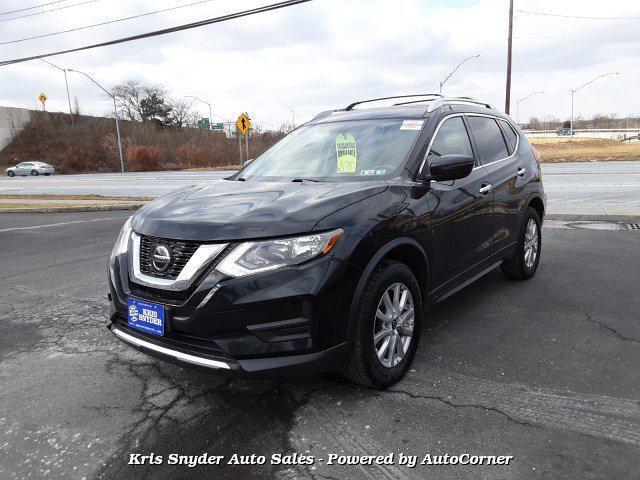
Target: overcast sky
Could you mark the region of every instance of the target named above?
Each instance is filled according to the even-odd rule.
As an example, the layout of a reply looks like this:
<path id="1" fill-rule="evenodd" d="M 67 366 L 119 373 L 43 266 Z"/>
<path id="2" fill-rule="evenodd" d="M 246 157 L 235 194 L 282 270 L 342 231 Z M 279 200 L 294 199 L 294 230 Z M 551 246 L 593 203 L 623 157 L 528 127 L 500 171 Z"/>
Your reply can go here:
<path id="1" fill-rule="evenodd" d="M 294 7 L 145 40 L 48 58 L 59 66 L 87 71 L 107 88 L 127 78 L 162 84 L 175 96 L 193 95 L 212 100 L 215 115 L 235 119 L 240 112 L 247 110 L 255 122 L 269 128 L 291 120 L 292 107 L 297 125 L 320 111 L 344 106 L 354 100 L 396 94 L 437 92 L 440 80 L 463 58 L 477 53 L 481 56 L 468 62 L 446 83 L 445 94 L 470 95 L 504 108 L 508 7 L 508 0 L 381 0 L 316 0 Z M 520 120 L 551 115 L 567 119 L 570 111 L 570 90 L 601 74 L 620 71 L 620 75 L 601 79 L 576 94 L 576 113 L 587 117 L 595 113 L 614 113 L 621 117 L 640 114 L 640 5 L 637 0 L 602 1 L 598 0 L 515 0 L 515 9 L 573 15 L 624 18 L 620 20 L 573 19 L 515 13 L 512 115 L 515 119 L 515 102 L 537 89 L 545 92 L 520 104 Z M 88 44 L 209 18 L 270 3 L 266 1 L 212 0 L 195 6 L 77 32 L 0 46 L 0 61 Z M 8 21 L 12 17 L 79 3 L 88 0 L 67 0 L 43 8 L 0 16 L 0 43 L 190 3 L 198 0 L 97 0 L 76 7 Z M 40 91 L 48 95 L 47 110 L 67 110 L 63 74 L 38 60 L 0 68 L 0 106 L 35 107 Z M 99 90 L 80 75 L 69 73 L 71 96 L 78 98 L 83 113 L 102 115 L 111 107 Z M 44 3 L 52 0 L 0 0 L 0 13 Z"/>

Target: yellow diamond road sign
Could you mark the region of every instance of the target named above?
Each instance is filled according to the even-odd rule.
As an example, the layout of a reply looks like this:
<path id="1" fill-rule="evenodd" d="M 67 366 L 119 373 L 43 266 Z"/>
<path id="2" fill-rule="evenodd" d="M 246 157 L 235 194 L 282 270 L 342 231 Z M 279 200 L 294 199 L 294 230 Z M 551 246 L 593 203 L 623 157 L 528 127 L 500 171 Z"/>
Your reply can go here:
<path id="1" fill-rule="evenodd" d="M 250 128 L 251 124 L 246 114 L 242 113 L 238 118 L 236 122 L 237 127 L 243 135 L 246 135 Z"/>
<path id="2" fill-rule="evenodd" d="M 47 98 L 48 97 L 44 94 L 46 93 L 40 93 L 40 96 L 39 94 L 38 99 L 44 104 L 46 102 Z"/>

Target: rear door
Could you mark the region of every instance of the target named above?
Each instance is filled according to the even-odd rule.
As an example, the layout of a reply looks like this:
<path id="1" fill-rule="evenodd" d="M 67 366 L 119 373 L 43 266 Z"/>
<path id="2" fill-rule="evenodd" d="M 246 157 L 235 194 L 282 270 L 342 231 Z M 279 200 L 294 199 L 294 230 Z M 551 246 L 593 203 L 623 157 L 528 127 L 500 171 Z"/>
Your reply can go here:
<path id="1" fill-rule="evenodd" d="M 488 116 L 470 115 L 468 118 L 474 140 L 482 158 L 482 167 L 490 178 L 492 187 L 494 204 L 494 230 L 492 238 L 491 253 L 499 255 L 506 252 L 512 248 L 517 236 L 519 212 L 521 207 L 520 203 L 524 201 L 526 185 L 519 175 L 518 157 L 516 152 L 517 138 L 513 138 L 514 133 L 510 126 L 503 120 Z M 511 135 L 507 135 L 505 127 L 510 129 Z"/>
<path id="2" fill-rule="evenodd" d="M 489 177 L 484 169 L 475 168 L 467 178 L 446 182 L 431 182 L 430 201 L 433 205 L 431 216 L 432 236 L 431 268 L 435 295 L 438 296 L 466 279 L 487 255 L 487 248 L 490 244 L 493 228 L 491 217 L 493 209 Z M 428 150 L 424 169 L 428 167 L 430 160 L 437 156 L 455 154 L 476 156 L 469 136 L 466 122 L 463 114 L 456 114 L 445 117 L 438 126 Z"/>

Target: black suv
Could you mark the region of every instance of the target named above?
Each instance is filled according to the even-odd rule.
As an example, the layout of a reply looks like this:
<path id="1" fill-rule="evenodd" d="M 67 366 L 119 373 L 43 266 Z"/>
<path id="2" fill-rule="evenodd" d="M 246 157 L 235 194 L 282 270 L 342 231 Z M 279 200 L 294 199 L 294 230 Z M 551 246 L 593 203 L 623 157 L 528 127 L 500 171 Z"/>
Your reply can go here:
<path id="1" fill-rule="evenodd" d="M 124 342 L 150 355 L 180 364 L 255 376 L 306 375 L 337 369 L 359 384 L 382 388 L 398 381 L 408 370 L 418 346 L 421 326 L 431 307 L 498 266 L 510 278 L 525 279 L 534 275 L 540 258 L 541 224 L 546 206 L 538 156 L 512 119 L 488 105 L 466 97 L 446 98 L 436 95 L 413 95 L 356 102 L 344 109 L 324 112 L 297 129 L 231 177 L 183 189 L 148 203 L 126 222 L 113 249 L 109 266 L 110 330 Z M 393 106 L 364 109 L 361 104 L 392 99 Z"/>

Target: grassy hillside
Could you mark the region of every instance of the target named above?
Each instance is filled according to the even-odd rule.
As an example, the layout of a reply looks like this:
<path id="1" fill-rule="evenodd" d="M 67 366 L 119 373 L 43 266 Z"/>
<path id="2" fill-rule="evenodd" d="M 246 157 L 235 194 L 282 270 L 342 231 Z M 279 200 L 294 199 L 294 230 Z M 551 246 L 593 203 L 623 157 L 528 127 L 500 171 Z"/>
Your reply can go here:
<path id="1" fill-rule="evenodd" d="M 21 161 L 34 160 L 43 161 L 54 165 L 58 173 L 107 172 L 120 170 L 114 120 L 100 117 L 74 116 L 72 125 L 70 116 L 62 113 L 32 112 L 31 121 L 0 154 L 0 165 L 9 166 Z M 147 123 L 120 121 L 126 171 L 141 171 L 224 167 L 239 164 L 237 138 L 226 138 L 223 133 L 187 128 L 166 128 Z M 252 135 L 249 144 L 249 159 L 257 156 L 282 137 L 281 133 L 268 132 Z"/>

